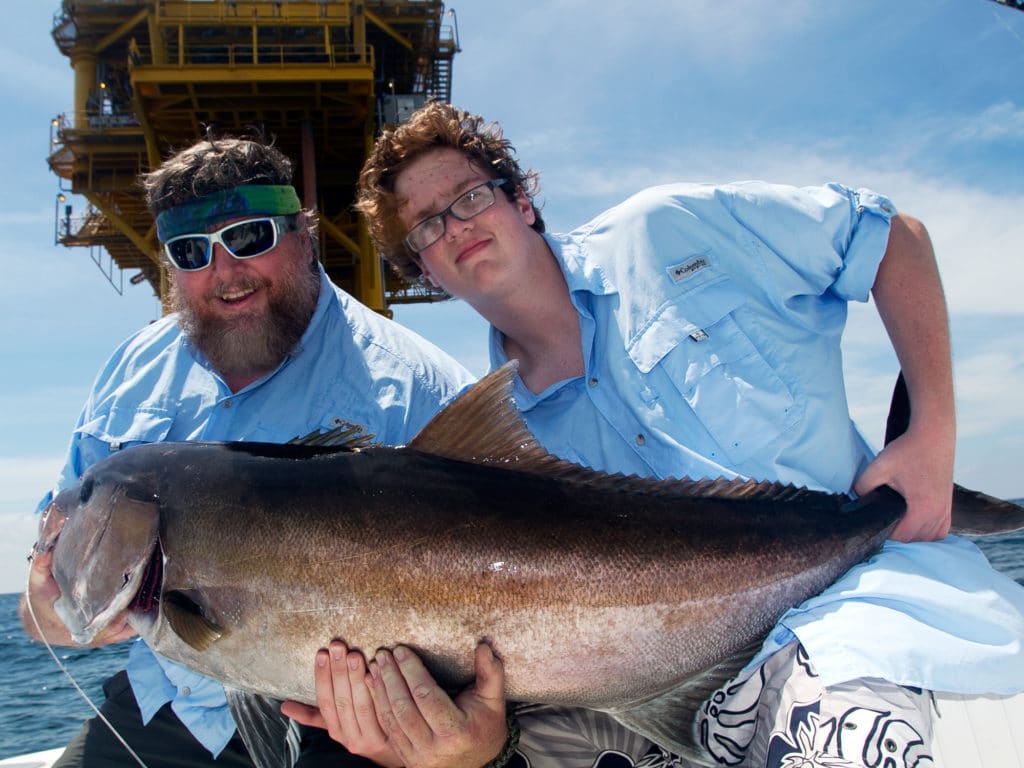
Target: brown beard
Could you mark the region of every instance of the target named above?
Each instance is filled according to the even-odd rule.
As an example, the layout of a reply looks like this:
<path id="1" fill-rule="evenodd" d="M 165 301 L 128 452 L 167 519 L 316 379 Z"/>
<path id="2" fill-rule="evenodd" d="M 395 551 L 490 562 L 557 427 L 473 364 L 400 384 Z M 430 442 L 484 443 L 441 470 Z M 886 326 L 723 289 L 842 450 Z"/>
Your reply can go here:
<path id="1" fill-rule="evenodd" d="M 223 377 L 262 376 L 274 370 L 296 346 L 308 326 L 316 307 L 320 285 L 319 272 L 296 260 L 288 263 L 288 268 L 271 279 L 252 278 L 230 286 L 236 289 L 262 289 L 268 291 L 268 311 L 249 313 L 228 319 L 213 315 L 205 310 L 207 301 L 217 301 L 226 286 L 218 283 L 202 301 L 193 301 L 172 282 L 170 299 L 173 310 L 179 313 L 179 326 Z"/>

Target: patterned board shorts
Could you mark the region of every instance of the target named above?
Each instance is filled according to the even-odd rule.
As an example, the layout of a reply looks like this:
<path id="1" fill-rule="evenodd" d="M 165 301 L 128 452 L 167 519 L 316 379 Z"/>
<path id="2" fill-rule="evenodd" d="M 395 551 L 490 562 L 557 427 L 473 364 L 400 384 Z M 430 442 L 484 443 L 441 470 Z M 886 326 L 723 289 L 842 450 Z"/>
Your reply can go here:
<path id="1" fill-rule="evenodd" d="M 934 765 L 930 751 L 932 732 L 930 693 L 873 679 L 861 680 L 823 689 L 801 645 L 792 644 L 775 654 L 746 679 L 721 688 L 706 703 L 697 717 L 695 737 L 707 752 L 705 764 L 753 768 L 929 768 Z M 689 768 L 698 764 L 666 753 L 602 713 L 566 707 L 528 706 L 518 712 L 521 728 L 520 748 L 508 764 L 511 768 Z"/>

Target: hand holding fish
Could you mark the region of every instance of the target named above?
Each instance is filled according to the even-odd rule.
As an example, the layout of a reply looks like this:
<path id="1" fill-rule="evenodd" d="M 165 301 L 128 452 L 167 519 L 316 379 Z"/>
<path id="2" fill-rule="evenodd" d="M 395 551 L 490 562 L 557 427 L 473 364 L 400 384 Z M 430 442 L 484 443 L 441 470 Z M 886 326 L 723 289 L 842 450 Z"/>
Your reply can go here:
<path id="1" fill-rule="evenodd" d="M 454 701 L 439 687 L 416 655 L 401 645 L 392 652 L 380 650 L 367 669 L 361 653 L 348 651 L 344 644 L 336 641 L 327 652 L 318 653 L 315 673 L 318 708 L 287 701 L 281 711 L 304 725 L 326 728 L 331 735 L 353 753 L 366 757 L 386 768 L 405 766 L 409 768 L 459 768 L 486 764 L 500 752 L 507 736 L 504 694 L 504 671 L 501 663 L 485 643 L 477 647 L 475 658 L 476 683 L 458 695 Z"/>
<path id="2" fill-rule="evenodd" d="M 939 540 L 950 532 L 953 482 L 953 441 L 932 430 L 917 430 L 912 426 L 908 431 L 888 444 L 856 480 L 854 489 L 860 496 L 881 485 L 888 485 L 903 496 L 907 505 L 906 514 L 890 534 L 890 538 L 903 542 Z"/>
<path id="3" fill-rule="evenodd" d="M 387 736 L 378 720 L 369 686 L 372 682 L 363 655 L 357 651 L 351 651 L 341 641 L 333 641 L 328 649 L 319 651 L 315 661 L 316 707 L 293 701 L 285 701 L 281 708 L 283 714 L 304 725 L 325 729 L 333 739 L 343 745 L 352 754 L 365 757 L 384 768 L 397 768 L 403 765 L 403 761 L 388 743 Z"/>
<path id="4" fill-rule="evenodd" d="M 393 652 L 379 651 L 370 666 L 373 685 L 371 689 L 378 716 L 394 749 L 403 757 L 406 768 L 462 768 L 466 766 L 485 766 L 501 752 L 507 737 L 503 665 L 487 644 L 479 644 L 475 653 L 475 683 L 451 700 L 432 678 L 419 658 L 407 648 L 399 646 Z"/>
<path id="5" fill-rule="evenodd" d="M 19 616 L 27 633 L 36 640 L 46 639 L 50 644 L 65 646 L 81 645 L 75 641 L 54 608 L 54 604 L 61 595 L 61 591 L 52 573 L 53 548 L 44 551 L 34 550 L 31 557 L 27 590 L 19 602 Z M 114 643 L 134 636 L 137 632 L 127 624 L 128 613 L 126 611 L 88 645 L 92 647 Z M 31 613 L 28 603 L 31 599 Z"/>

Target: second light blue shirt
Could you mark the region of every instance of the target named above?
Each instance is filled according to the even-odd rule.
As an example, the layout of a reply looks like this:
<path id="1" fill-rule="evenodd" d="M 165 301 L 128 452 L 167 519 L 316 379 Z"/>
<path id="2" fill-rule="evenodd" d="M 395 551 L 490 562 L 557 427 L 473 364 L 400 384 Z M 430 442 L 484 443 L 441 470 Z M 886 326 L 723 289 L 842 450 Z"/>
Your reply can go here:
<path id="1" fill-rule="evenodd" d="M 539 441 L 557 455 L 597 469 L 658 477 L 745 476 L 846 493 L 873 455 L 849 416 L 839 347 L 850 300 L 866 301 L 886 249 L 893 204 L 880 194 L 833 185 L 802 189 L 750 181 L 724 186 L 681 184 L 652 188 L 636 195 L 568 235 L 544 235 L 564 275 L 580 321 L 585 374 L 534 394 L 516 380 L 515 398 Z M 1024 589 L 992 569 L 974 545 L 951 536 L 944 542 L 906 545 L 893 542 L 839 585 L 784 618 L 765 646 L 766 655 L 797 636 L 806 646 L 825 685 L 860 677 L 881 677 L 897 683 L 958 692 L 1006 692 L 1024 689 Z M 501 333 L 491 328 L 491 357 L 494 367 L 506 361 Z M 947 568 L 956 571 L 954 587 L 937 580 Z"/>

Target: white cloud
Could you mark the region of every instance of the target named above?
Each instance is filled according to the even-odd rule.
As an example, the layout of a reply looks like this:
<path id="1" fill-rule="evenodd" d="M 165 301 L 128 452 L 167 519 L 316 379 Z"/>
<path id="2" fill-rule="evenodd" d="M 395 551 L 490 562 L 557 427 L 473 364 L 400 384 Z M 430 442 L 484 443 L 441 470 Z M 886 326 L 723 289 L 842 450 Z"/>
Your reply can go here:
<path id="1" fill-rule="evenodd" d="M 964 121 L 953 129 L 952 134 L 954 139 L 965 142 L 990 141 L 1008 138 L 1017 140 L 1024 139 L 1024 108 L 1017 107 L 1013 102 L 1008 101 L 990 106 L 978 115 Z"/>
<path id="2" fill-rule="evenodd" d="M 1015 350 L 1024 349 L 1024 340 L 1018 333 L 1008 337 L 996 327 L 990 335 L 979 337 L 973 333 L 965 342 L 973 349 L 981 347 L 979 352 L 958 355 L 955 369 L 956 391 L 959 419 L 958 434 L 963 439 L 982 438 L 1004 432 L 1024 436 L 1024 400 L 1019 397 L 1007 397 L 1008 392 L 1020 392 L 1024 386 L 1024 362 Z M 956 349 L 963 349 L 959 343 Z M 1002 349 L 991 349 L 997 346 Z"/>
<path id="3" fill-rule="evenodd" d="M 719 144 L 671 148 L 661 143 L 648 152 L 639 149 L 627 156 L 597 158 L 574 154 L 572 161 L 561 160 L 541 176 L 548 207 L 560 218 L 564 209 L 581 218 L 558 220 L 564 226 L 576 225 L 633 192 L 650 185 L 672 181 L 723 181 L 757 178 L 798 185 L 815 185 L 830 181 L 871 188 L 889 195 L 900 209 L 924 221 L 934 245 L 951 312 L 1022 313 L 1024 282 L 1024 216 L 1024 194 L 973 187 L 957 179 L 910 170 L 899 160 L 900 147 L 890 147 L 889 158 L 861 157 L 834 142 L 826 141 L 814 146 L 768 144 L 724 148 Z"/>
<path id="4" fill-rule="evenodd" d="M 61 458 L 0 458 L 0 487 L 4 488 L 0 513 L 0 530 L 3 534 L 0 538 L 0 594 L 23 591 L 27 570 L 26 558 L 36 538 L 37 520 L 34 511 L 39 500 L 47 488 L 51 488 L 61 467 Z"/>
<path id="5" fill-rule="evenodd" d="M 32 515 L 0 512 L 0 529 L 5 533 L 0 539 L 0 595 L 24 591 L 27 574 L 27 557 L 36 538 L 37 528 L 37 519 Z"/>
<path id="6" fill-rule="evenodd" d="M 63 457 L 59 454 L 51 457 L 16 458 L 0 457 L 0 485 L 4 490 L 0 512 L 4 514 L 29 514 L 35 511 L 37 503 L 47 490 L 52 487 L 62 466 Z"/>

